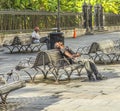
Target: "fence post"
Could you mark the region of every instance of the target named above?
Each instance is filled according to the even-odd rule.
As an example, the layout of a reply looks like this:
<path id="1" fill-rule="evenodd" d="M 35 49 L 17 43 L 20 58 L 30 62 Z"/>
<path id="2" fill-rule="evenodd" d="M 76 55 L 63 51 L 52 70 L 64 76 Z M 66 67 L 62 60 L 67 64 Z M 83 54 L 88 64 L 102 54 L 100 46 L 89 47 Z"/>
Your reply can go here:
<path id="1" fill-rule="evenodd" d="M 103 8 L 101 4 L 96 4 L 94 7 L 94 16 L 95 20 L 94 18 L 95 28 L 93 29 L 98 30 L 103 30 Z"/>
<path id="2" fill-rule="evenodd" d="M 100 15 L 99 13 L 100 21 L 99 25 L 100 23 L 99 27 L 100 25 L 100 30 L 103 30 L 104 29 L 103 24 L 103 8 L 101 4 L 99 4 L 99 11 Z"/>
<path id="3" fill-rule="evenodd" d="M 88 22 L 87 28 L 87 32 L 89 32 L 89 34 L 92 30 L 92 5 L 90 3 L 87 8 L 87 24 Z"/>
<path id="4" fill-rule="evenodd" d="M 99 30 L 99 5 L 97 3 L 94 7 L 94 27 L 95 25 L 94 30 Z"/>
<path id="5" fill-rule="evenodd" d="M 83 27 L 86 28 L 87 28 L 87 5 L 84 1 L 84 4 L 82 6 L 83 18 Z"/>
<path id="6" fill-rule="evenodd" d="M 92 28 L 92 4 L 91 6 L 90 2 L 88 6 L 86 3 L 85 1 L 82 7 L 83 17 L 83 27 L 86 28 L 86 34 L 91 34 Z"/>

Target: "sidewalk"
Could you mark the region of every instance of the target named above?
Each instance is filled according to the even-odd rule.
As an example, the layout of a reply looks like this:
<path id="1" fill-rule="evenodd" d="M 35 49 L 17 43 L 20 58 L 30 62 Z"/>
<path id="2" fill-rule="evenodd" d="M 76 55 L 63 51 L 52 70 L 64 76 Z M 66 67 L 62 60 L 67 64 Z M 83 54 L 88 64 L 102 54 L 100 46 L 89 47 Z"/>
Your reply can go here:
<path id="1" fill-rule="evenodd" d="M 85 81 L 84 82 L 82 78 L 80 79 L 72 80 L 69 82 L 62 82 L 58 85 L 53 82 L 50 82 L 42 81 L 38 83 L 27 83 L 27 85 L 25 88 L 17 90 L 13 92 L 8 95 L 8 100 L 11 104 L 8 105 L 8 110 L 6 111 L 119 111 L 120 109 L 120 67 L 119 63 L 114 65 L 98 65 L 98 68 L 103 75 L 107 77 L 107 79 L 100 81 L 93 82 Z M 120 38 L 120 32 L 115 32 L 111 33 L 94 35 L 88 35 L 76 38 L 71 38 L 65 39 L 65 45 L 69 45 L 72 49 L 77 50 L 78 47 L 88 45 L 95 41 L 98 41 L 106 39 L 111 39 L 116 40 Z M 5 49 L 5 52 L 0 52 L 0 67 L 1 73 L 13 69 L 20 59 L 27 57 L 35 56 L 36 54 L 37 53 L 21 54 L 7 54 Z M 83 77 L 87 77 L 85 73 L 81 76 Z"/>

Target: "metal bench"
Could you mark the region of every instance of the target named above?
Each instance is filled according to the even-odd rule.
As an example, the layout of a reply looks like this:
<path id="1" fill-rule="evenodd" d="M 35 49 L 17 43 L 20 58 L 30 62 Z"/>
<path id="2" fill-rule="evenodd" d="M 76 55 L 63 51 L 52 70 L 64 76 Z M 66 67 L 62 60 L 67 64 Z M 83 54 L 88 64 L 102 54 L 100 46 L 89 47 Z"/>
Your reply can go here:
<path id="1" fill-rule="evenodd" d="M 1 103 L 3 104 L 7 104 L 7 102 L 6 101 L 9 93 L 15 90 L 25 87 L 25 82 L 23 81 L 17 81 L 10 83 L 0 86 L 0 91 Z"/>
<path id="2" fill-rule="evenodd" d="M 118 60 L 120 56 L 120 50 L 116 45 L 113 40 L 108 39 L 106 40 L 105 40 L 97 42 L 98 46 L 97 57 L 99 57 L 99 60 L 106 64 L 107 62 L 112 63 L 114 61 Z"/>
<path id="3" fill-rule="evenodd" d="M 27 36 L 27 37 L 22 38 L 24 37 L 20 38 L 21 40 L 21 44 L 20 51 L 23 52 L 28 52 L 28 51 L 32 52 L 36 51 L 40 51 L 42 46 L 46 45 L 46 42 L 45 42 L 41 40 L 45 38 L 44 37 L 40 38 L 40 43 L 33 43 L 33 41 L 31 36 Z M 24 39 L 25 39 L 25 40 L 24 41 Z"/>
<path id="4" fill-rule="evenodd" d="M 77 50 L 77 52 L 81 53 L 84 57 L 85 56 L 87 55 L 91 60 L 92 58 L 94 62 L 100 61 L 104 63 L 105 64 L 109 62 L 110 63 L 112 63 L 114 61 L 118 61 L 120 56 L 120 49 L 117 43 L 116 45 L 115 42 L 113 40 L 107 39 L 106 40 L 98 41 L 99 42 L 94 42 L 89 46 L 81 47 L 83 48 L 79 47 Z"/>
<path id="5" fill-rule="evenodd" d="M 49 62 L 49 61 L 44 54 L 44 52 L 42 51 L 39 52 L 38 52 L 36 57 L 34 59 L 33 57 L 27 58 L 20 60 L 18 64 L 16 65 L 15 69 L 18 71 L 26 72 L 24 73 L 27 74 L 31 81 L 34 82 L 36 75 L 40 73 L 41 71 L 44 76 L 45 79 L 47 74 L 48 70 L 47 72 L 48 68 L 50 68 L 46 66 L 48 64 Z M 47 67 L 47 71 L 46 68 L 46 67 Z"/>
<path id="6" fill-rule="evenodd" d="M 16 67 L 17 70 L 21 70 L 25 72 L 26 72 L 26 75 L 27 73 L 33 82 L 37 74 L 39 74 L 41 71 L 44 76 L 44 78 L 48 78 L 47 77 L 48 74 L 52 74 L 54 77 L 56 82 L 58 82 L 62 75 L 66 75 L 69 80 L 70 78 L 70 76 L 74 73 L 72 72 L 76 70 L 80 77 L 80 75 L 81 71 L 84 66 L 80 64 L 70 64 L 68 60 L 62 56 L 58 50 L 54 49 L 51 50 L 41 51 L 37 54 L 37 56 L 35 60 L 31 62 L 31 59 L 26 60 L 26 62 L 25 61 L 25 60 L 19 62 L 17 66 Z M 35 70 L 35 74 L 31 73 L 30 69 Z M 25 66 L 26 63 L 29 65 Z"/>
<path id="7" fill-rule="evenodd" d="M 18 52 L 28 52 L 28 51 L 32 52 L 36 51 L 40 51 L 40 50 L 43 45 L 46 45 L 46 43 L 41 42 L 43 43 L 36 43 L 36 44 L 32 42 L 32 41 L 31 37 L 20 37 L 16 36 L 12 39 L 14 40 L 8 41 L 9 40 L 4 41 L 3 46 L 4 47 L 6 47 L 10 52 L 11 53 L 15 52 L 13 51 Z"/>
<path id="8" fill-rule="evenodd" d="M 18 50 L 16 51 L 20 52 L 20 47 L 21 43 L 19 37 L 15 36 L 14 39 L 13 39 L 9 41 L 8 40 L 4 41 L 3 46 L 4 47 L 5 47 L 11 52 L 9 53 L 13 53 L 14 50 Z"/>
<path id="9" fill-rule="evenodd" d="M 51 75 L 52 73 L 54 77 L 56 82 L 60 81 L 59 80 L 62 76 L 63 75 L 65 76 L 66 74 L 67 79 L 70 80 L 70 78 L 74 71 L 77 71 L 77 74 L 80 76 L 82 70 L 84 66 L 84 65 L 79 63 L 77 64 L 78 63 L 70 64 L 70 63 L 67 58 L 63 57 L 59 51 L 57 50 L 46 50 L 48 51 L 44 51 L 44 56 L 46 56 L 49 61 L 49 64 L 47 64 L 49 68 L 48 74 L 50 71 Z"/>

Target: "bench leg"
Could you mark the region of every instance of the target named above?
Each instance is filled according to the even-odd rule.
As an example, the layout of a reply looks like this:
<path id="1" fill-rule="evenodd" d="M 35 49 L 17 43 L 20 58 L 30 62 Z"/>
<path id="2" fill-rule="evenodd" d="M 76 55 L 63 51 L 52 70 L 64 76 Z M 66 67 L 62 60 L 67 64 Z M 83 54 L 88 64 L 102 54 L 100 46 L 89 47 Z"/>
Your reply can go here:
<path id="1" fill-rule="evenodd" d="M 64 69 L 65 72 L 67 76 L 67 77 L 69 81 L 72 73 L 72 69 L 69 73 L 68 71 Z"/>
<path id="2" fill-rule="evenodd" d="M 48 71 L 52 73 L 51 74 L 54 76 L 55 82 L 55 83 L 59 83 L 59 77 L 58 70 L 57 70 L 54 68 L 53 68 L 50 70 Z"/>
<path id="3" fill-rule="evenodd" d="M 9 93 L 7 93 L 3 95 L 0 95 L 2 101 L 0 102 L 3 104 L 7 104 L 6 100 Z"/>
<path id="4" fill-rule="evenodd" d="M 35 72 L 32 77 L 31 73 L 27 72 L 29 71 L 24 70 L 24 71 L 30 78 L 31 82 L 34 82 L 37 74 L 39 73 L 39 71 L 35 69 L 36 72 Z"/>
<path id="5" fill-rule="evenodd" d="M 5 47 L 8 48 L 9 52 L 12 53 L 13 53 L 13 47 L 11 45 L 10 47 L 8 46 Z M 11 49 L 11 47 L 12 47 L 12 48 Z"/>
<path id="6" fill-rule="evenodd" d="M 43 69 L 39 67 L 38 66 L 35 70 L 39 72 L 43 72 L 42 73 L 44 77 L 42 78 L 46 79 L 47 77 L 47 73 L 48 75 L 49 70 L 44 69 L 46 68 Z M 36 73 L 35 77 L 37 75 Z M 51 69 L 50 68 L 50 70 L 51 70 Z"/>
<path id="7" fill-rule="evenodd" d="M 27 76 L 29 76 L 31 81 L 33 82 L 33 78 L 30 73 L 24 70 L 25 73 L 29 75 Z"/>
<path id="8" fill-rule="evenodd" d="M 81 76 L 81 72 L 83 68 L 82 66 L 80 69 L 77 69 L 78 75 Z"/>

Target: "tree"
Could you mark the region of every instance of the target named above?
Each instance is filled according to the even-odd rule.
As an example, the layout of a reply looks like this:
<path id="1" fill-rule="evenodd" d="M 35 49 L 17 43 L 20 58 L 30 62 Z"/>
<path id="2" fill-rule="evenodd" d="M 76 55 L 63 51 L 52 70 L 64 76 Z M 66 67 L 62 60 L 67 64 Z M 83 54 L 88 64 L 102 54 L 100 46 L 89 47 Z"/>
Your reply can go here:
<path id="1" fill-rule="evenodd" d="M 57 0 L 0 0 L 0 9 L 10 9 L 25 10 L 25 9 L 32 10 L 36 10 L 49 11 L 53 11 L 53 12 L 57 11 Z M 120 13 L 120 0 L 65 0 L 60 0 L 60 5 L 61 11 L 77 12 L 81 12 L 82 10 L 82 6 L 84 2 L 85 1 L 88 3 L 90 2 L 93 6 L 94 5 L 97 3 L 103 4 L 102 5 L 104 9 L 104 12 L 108 12 L 118 14 Z"/>

